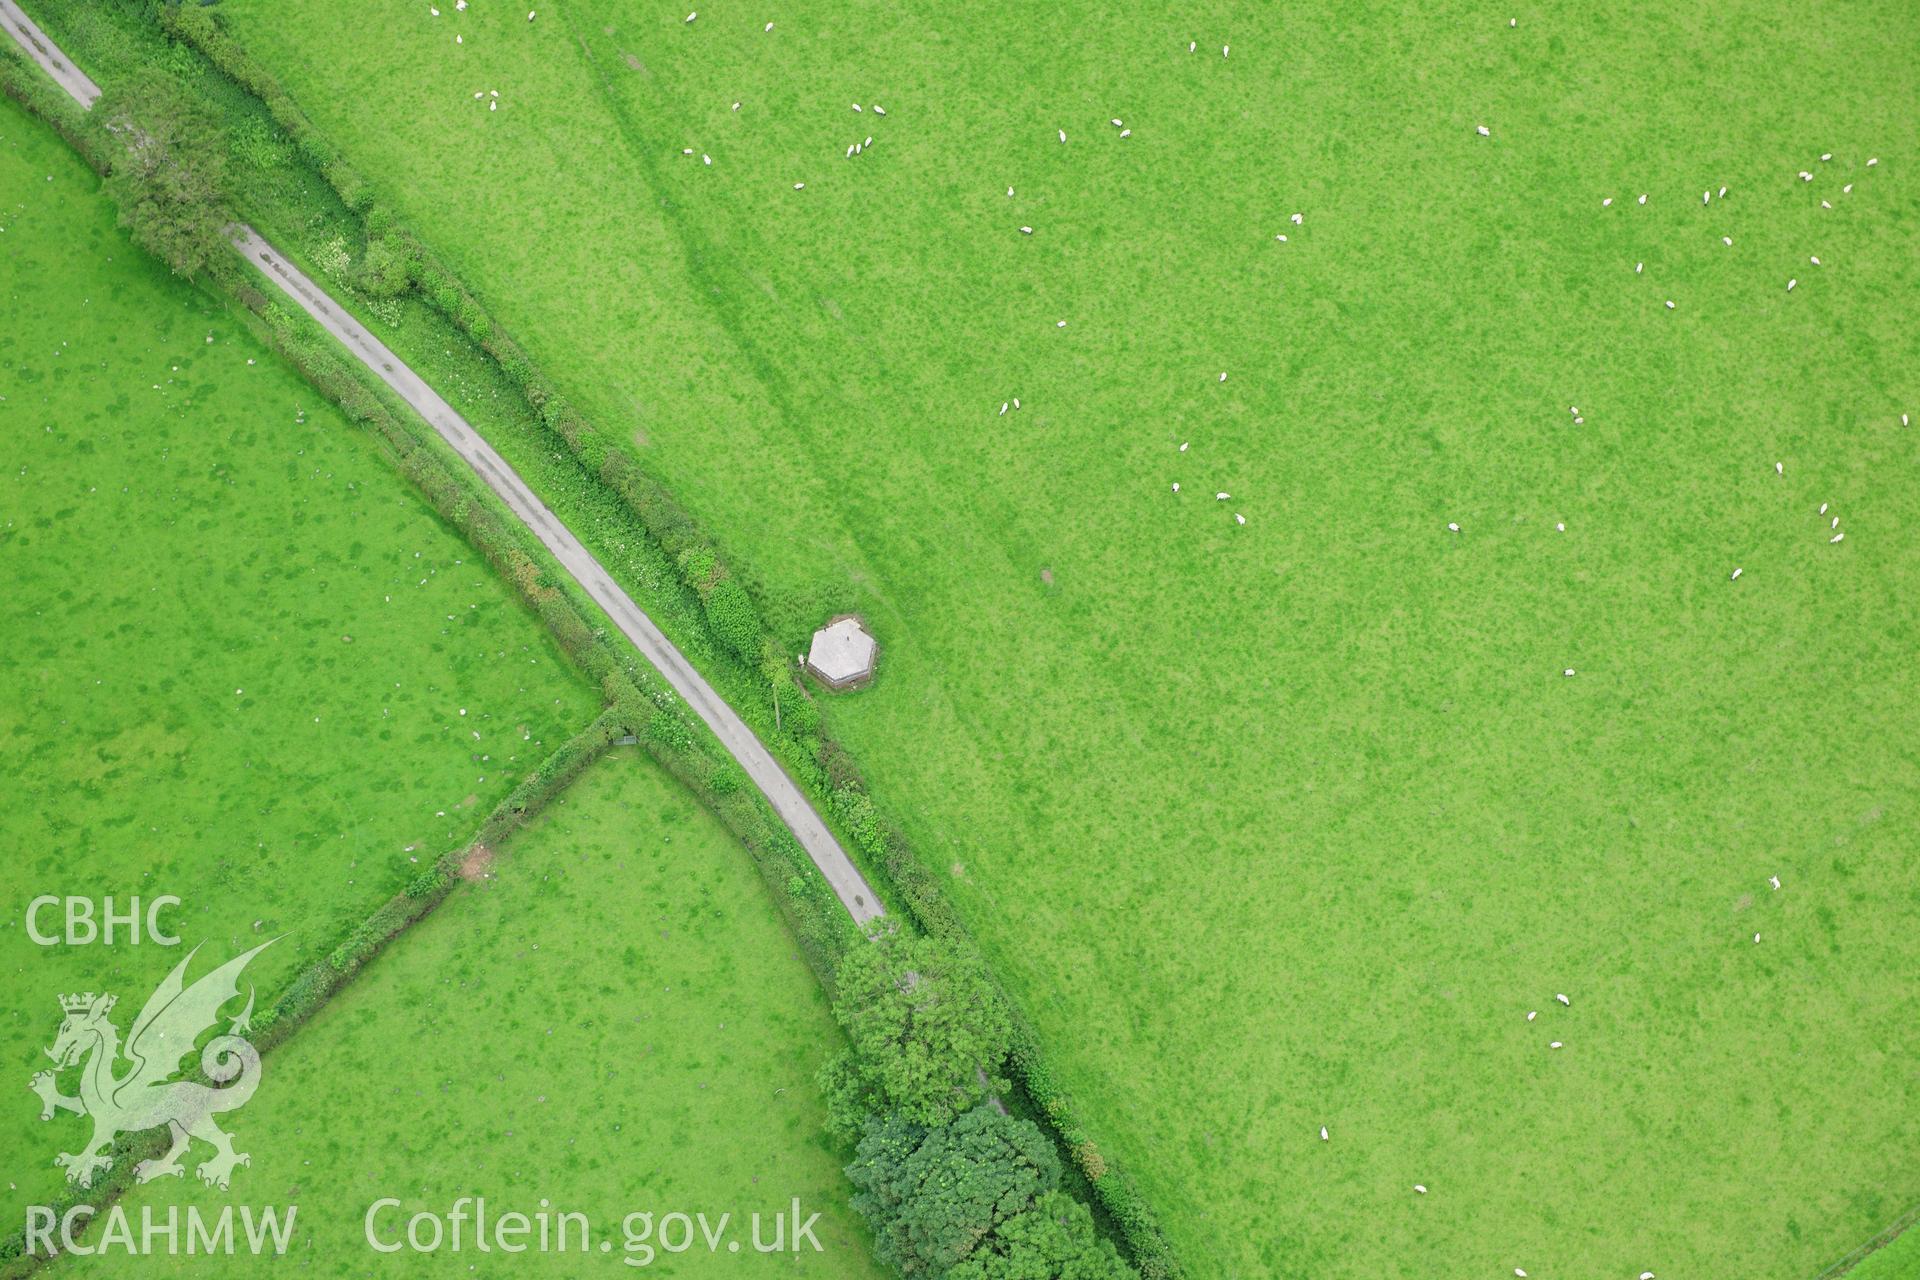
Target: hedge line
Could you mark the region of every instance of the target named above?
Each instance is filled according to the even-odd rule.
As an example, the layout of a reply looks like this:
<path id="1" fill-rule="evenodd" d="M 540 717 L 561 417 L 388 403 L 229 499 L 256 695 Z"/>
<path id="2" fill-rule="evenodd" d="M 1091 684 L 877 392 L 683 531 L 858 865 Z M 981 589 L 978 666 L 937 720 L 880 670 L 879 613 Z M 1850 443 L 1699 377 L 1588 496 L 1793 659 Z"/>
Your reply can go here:
<path id="1" fill-rule="evenodd" d="M 86 112 L 8 39 L 0 47 L 0 91 L 51 127 L 97 171 L 103 170 L 103 148 L 96 130 L 88 127 Z"/>
<path id="2" fill-rule="evenodd" d="M 526 528 L 391 391 L 351 359 L 306 315 L 269 297 L 258 274 L 236 255 L 210 267 L 206 285 L 240 303 L 254 331 L 350 418 L 375 433 L 401 471 L 445 519 L 462 533 L 544 621 L 570 659 L 599 687 L 607 703 L 622 711 L 622 725 L 654 758 L 694 791 L 749 848 L 822 979 L 830 984 L 834 955 L 856 931 L 838 926 L 839 907 L 823 878 L 756 789 L 742 788 L 740 772 L 657 673 L 590 619 L 599 615 L 569 577 L 548 571 L 549 557 Z M 117 145 L 26 59 L 8 52 L 8 91 L 18 82 L 23 103 L 58 129 L 102 172 Z M 307 163 L 316 165 L 343 200 L 367 189 L 311 129 L 290 128 Z M 159 17 L 168 30 L 211 31 L 206 10 L 149 3 L 137 6 Z M 295 119 L 292 101 L 282 94 L 268 103 L 278 123 Z M 259 96 L 258 83 L 223 68 L 242 88 Z"/>
<path id="3" fill-rule="evenodd" d="M 940 889 L 894 826 L 880 817 L 856 767 L 841 747 L 819 732 L 818 714 L 785 660 L 789 648 L 770 633 L 751 595 L 728 570 L 718 550 L 657 480 L 574 410 L 450 269 L 376 200 L 373 186 L 345 161 L 274 78 L 227 34 L 210 9 L 145 0 L 143 7 L 165 33 L 199 51 L 235 85 L 255 97 L 361 225 L 368 242 L 363 277 L 371 292 L 388 297 L 411 290 L 486 353 L 538 419 L 629 514 L 693 596 L 714 654 L 766 694 L 777 709 L 769 726 L 754 704 L 745 707 L 784 764 L 818 796 L 919 928 L 973 945 Z M 831 990 L 834 958 L 855 932 L 800 849 L 755 791 L 742 794 L 731 762 L 686 757 L 700 736 L 663 688 L 646 696 L 669 704 L 636 715 L 642 743 L 724 820 L 751 852 L 816 971 Z M 1081 1170 L 1142 1271 L 1148 1277 L 1178 1276 L 1178 1263 L 1137 1186 L 1101 1154 L 1048 1065 L 1030 1026 L 1017 1017 L 1015 1076 Z M 399 439 L 382 429 L 402 468 L 521 590 L 611 701 L 618 701 L 620 671 L 653 683 L 590 641 L 596 634 L 574 607 L 562 607 L 565 592 L 543 594 L 527 588 L 542 579 L 523 549 L 498 550 L 497 525 L 511 522 L 487 502 L 442 504 L 459 487 L 443 469 L 422 466 L 419 445 L 403 425 Z M 358 419 L 384 429 L 396 415 L 375 413 L 384 387 L 368 388 L 328 350 L 293 351 L 276 341 L 317 386 Z M 281 338 L 256 281 L 230 278 L 222 283 Z"/>
<path id="4" fill-rule="evenodd" d="M 248 1039 L 263 1056 L 287 1040 L 388 943 L 443 902 L 458 882 L 459 867 L 476 848 L 489 846 L 524 823 L 622 735 L 618 710 L 610 709 L 560 747 L 495 808 L 466 847 L 443 857 L 348 931 L 318 959 L 293 978 L 264 1012 L 255 1013 Z M 164 1132 L 156 1129 L 120 1135 L 111 1149 L 112 1166 L 94 1186 L 84 1190 L 67 1188 L 53 1206 L 56 1215 L 79 1203 L 101 1208 L 129 1190 L 134 1162 L 160 1154 Z M 45 1261 L 26 1258 L 24 1233 L 0 1241 L 0 1257 L 7 1261 L 3 1276 L 23 1275 Z"/>
<path id="5" fill-rule="evenodd" d="M 475 847 L 499 845 L 616 742 L 633 735 L 648 753 L 707 804 L 750 851 L 815 970 L 829 981 L 836 957 L 859 936 L 808 858 L 756 791 L 741 789 L 738 769 L 701 734 L 675 694 L 653 672 L 634 673 L 612 652 L 604 632 L 589 623 L 581 602 L 552 585 L 527 532 L 475 478 L 450 466 L 425 428 L 383 401 L 309 319 L 269 300 L 255 275 L 235 255 L 212 264 L 204 283 L 240 306 L 250 328 L 354 421 L 372 431 L 399 470 L 418 488 L 439 515 L 460 530 L 548 626 L 571 661 L 599 686 L 609 708 L 520 782 L 481 824 L 470 843 L 412 879 L 292 981 L 254 1022 L 252 1040 L 263 1054 L 289 1037 L 391 940 L 435 908 L 456 885 L 460 865 Z M 98 172 L 107 172 L 118 145 L 32 63 L 10 48 L 0 48 L 0 89 L 56 130 Z M 130 1187 L 133 1163 L 160 1153 L 161 1134 L 143 1132 L 124 1135 L 112 1146 L 113 1166 L 88 1190 L 66 1189 L 52 1205 L 56 1215 L 77 1204 L 105 1205 Z M 0 1238 L 0 1276 L 26 1275 L 45 1260 L 26 1258 L 24 1233 Z"/>
<path id="6" fill-rule="evenodd" d="M 398 468 L 540 616 L 571 661 L 599 687 L 622 736 L 633 736 L 649 755 L 692 790 L 748 849 L 799 939 L 810 965 L 829 984 L 838 951 L 854 933 L 823 878 L 756 789 L 738 787 L 738 770 L 659 675 L 611 639 L 605 627 L 590 621 L 592 607 L 569 577 L 547 571 L 548 555 L 496 496 L 452 456 L 435 434 L 357 363 L 342 356 L 335 342 L 304 314 L 268 301 L 252 271 L 236 255 L 208 274 L 246 308 L 270 345 L 291 362 L 324 394 L 386 445 Z M 535 775 L 522 782 L 482 829 L 482 843 L 498 843 L 553 793 Z"/>
<path id="7" fill-rule="evenodd" d="M 417 294 L 490 356 L 542 423 L 619 499 L 699 599 L 715 651 L 731 655 L 768 686 L 772 702 L 787 712 L 769 740 L 805 786 L 825 795 L 828 810 L 920 929 L 975 946 L 940 887 L 894 826 L 882 818 L 849 756 L 819 730 L 817 713 L 795 682 L 785 659 L 788 647 L 772 634 L 746 588 L 729 572 L 718 549 L 670 494 L 626 450 L 599 432 L 563 395 L 447 265 L 377 200 L 372 184 L 341 156 L 276 79 L 225 31 L 213 9 L 162 3 L 155 10 L 165 31 L 197 49 L 233 82 L 257 97 L 348 208 L 363 217 L 370 260 L 378 259 L 384 276 L 402 274 Z M 1101 1152 L 1067 1091 L 1050 1069 L 1033 1028 L 1016 1010 L 1015 1074 L 1125 1240 L 1133 1260 L 1148 1280 L 1179 1276 L 1182 1269 L 1150 1206 L 1134 1180 Z M 823 927 L 779 894 L 804 942 Z M 705 800 L 719 808 L 709 786 L 696 785 Z"/>
<path id="8" fill-rule="evenodd" d="M 592 607 L 569 577 L 546 572 L 546 554 L 490 490 L 458 463 L 443 459 L 444 445 L 412 412 L 389 407 L 390 390 L 341 355 L 332 340 L 303 314 L 265 303 L 254 312 L 275 349 L 292 361 L 318 389 L 388 444 L 400 469 L 539 614 L 570 659 L 598 685 L 623 736 L 631 736 L 658 763 L 690 789 L 749 851 L 816 974 L 829 986 L 839 951 L 858 935 L 818 870 L 757 789 L 741 786 L 742 774 L 662 678 L 588 616 Z M 530 816 L 546 796 L 533 794 L 540 780 L 528 778 L 483 829 L 482 841 L 490 844 L 504 838 L 519 813 Z M 215 275 L 231 270 L 244 278 L 235 294 L 248 305 L 260 290 L 247 276 L 252 271 L 236 257 Z"/>

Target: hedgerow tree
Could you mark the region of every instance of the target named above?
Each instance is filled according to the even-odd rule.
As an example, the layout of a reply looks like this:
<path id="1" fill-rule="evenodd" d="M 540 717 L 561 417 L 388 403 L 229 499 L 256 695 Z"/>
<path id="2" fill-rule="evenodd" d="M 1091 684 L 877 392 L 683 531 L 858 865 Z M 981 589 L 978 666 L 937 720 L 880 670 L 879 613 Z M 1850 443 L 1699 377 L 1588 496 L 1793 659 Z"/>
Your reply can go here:
<path id="1" fill-rule="evenodd" d="M 896 1111 L 869 1118 L 848 1175 L 856 1190 L 852 1203 L 874 1230 L 876 1254 L 908 1279 L 945 1276 L 991 1239 L 997 1230 L 1026 1213 L 1040 1195 L 1058 1186 L 1060 1162 L 1046 1136 L 1029 1121 L 1012 1118 L 985 1104 L 940 1127 L 930 1128 Z"/>
<path id="2" fill-rule="evenodd" d="M 728 576 L 713 584 L 705 594 L 704 607 L 710 624 L 716 636 L 737 655 L 750 662 L 758 659 L 762 640 L 762 626 L 751 597 L 738 580 Z"/>
<path id="3" fill-rule="evenodd" d="M 413 285 L 416 266 L 411 248 L 397 236 L 383 235 L 369 239 L 364 256 L 360 279 L 361 288 L 378 299 L 396 297 L 406 292 Z"/>
<path id="4" fill-rule="evenodd" d="M 1133 1280 L 1137 1273 L 1123 1260 L 1111 1242 L 1097 1234 L 1089 1208 L 1064 1192 L 1051 1190 L 1041 1194 L 1029 1208 L 1007 1220 L 965 1259 L 947 1271 L 942 1280 Z"/>
<path id="5" fill-rule="evenodd" d="M 915 1124 L 939 1126 L 1010 1086 L 1000 1073 L 1009 1051 L 1013 1027 L 1007 1010 L 978 956 L 942 941 L 890 932 L 868 945 L 853 948 L 841 961 L 833 1009 L 851 1047 L 827 1065 L 820 1080 L 829 1105 L 829 1128 L 848 1142 L 860 1134 L 868 1115 L 890 1111 Z"/>
<path id="6" fill-rule="evenodd" d="M 192 278 L 215 256 L 225 252 L 224 228 L 232 221 L 226 181 L 227 145 L 218 121 L 162 74 L 146 72 L 105 95 L 95 112 L 117 143 L 105 187 L 119 210 L 119 220 L 138 244 L 161 259 L 178 275 Z"/>

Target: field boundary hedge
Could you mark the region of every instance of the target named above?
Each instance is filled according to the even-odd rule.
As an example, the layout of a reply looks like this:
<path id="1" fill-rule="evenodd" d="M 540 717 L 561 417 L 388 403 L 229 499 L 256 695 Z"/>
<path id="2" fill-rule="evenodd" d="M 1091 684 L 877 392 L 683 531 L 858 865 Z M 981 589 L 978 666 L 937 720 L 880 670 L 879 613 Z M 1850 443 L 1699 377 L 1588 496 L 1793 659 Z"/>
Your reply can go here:
<path id="1" fill-rule="evenodd" d="M 606 630 L 591 625 L 579 602 L 541 564 L 545 552 L 477 479 L 449 466 L 408 414 L 397 413 L 330 348 L 330 341 L 309 319 L 273 305 L 236 254 L 211 266 L 204 282 L 237 307 L 251 330 L 353 421 L 371 432 L 400 473 L 425 497 L 437 516 L 458 530 L 548 628 L 571 663 L 599 687 L 607 705 L 588 727 L 564 743 L 500 802 L 462 848 L 441 858 L 346 933 L 295 978 L 254 1022 L 253 1044 L 264 1054 L 288 1038 L 391 941 L 438 906 L 457 884 L 460 864 L 479 846 L 494 847 L 523 826 L 617 740 L 631 738 L 703 803 L 748 850 L 816 973 L 829 982 L 839 953 L 859 936 L 809 859 L 756 790 L 739 788 L 730 758 L 721 758 L 673 691 L 650 670 L 631 670 L 608 644 Z M 9 45 L 0 47 L 0 90 L 58 133 L 99 174 L 109 171 L 115 149 L 82 109 Z M 160 1152 L 160 1134 L 125 1134 L 110 1148 L 114 1163 L 103 1179 L 83 1192 L 68 1188 L 52 1206 L 58 1214 L 81 1202 L 102 1208 L 128 1190 L 134 1162 Z M 24 1232 L 0 1239 L 0 1277 L 24 1276 L 47 1260 L 26 1257 Z"/>
<path id="2" fill-rule="evenodd" d="M 31 114 L 47 124 L 98 173 L 105 167 L 97 134 L 88 126 L 86 113 L 35 64 L 26 58 L 10 38 L 0 46 L 0 90 Z"/>
<path id="3" fill-rule="evenodd" d="M 638 523 L 701 607 L 694 616 L 718 664 L 731 666 L 732 685 L 754 682 L 774 707 L 771 717 L 757 704 L 729 698 L 846 835 L 884 896 L 898 903 L 921 930 L 978 952 L 977 943 L 898 827 L 879 810 L 849 754 L 819 729 L 818 715 L 788 664 L 789 646 L 772 633 L 746 585 L 731 572 L 717 547 L 657 479 L 576 410 L 455 273 L 378 198 L 374 185 L 347 162 L 281 84 L 230 34 L 211 7 L 146 0 L 144 7 L 165 34 L 198 52 L 230 82 L 257 100 L 307 164 L 361 223 L 370 265 L 377 257 L 390 283 L 409 290 L 463 334 L 498 369 L 538 420 Z M 1144 1277 L 1162 1280 L 1184 1274 L 1170 1244 L 1134 1178 L 1101 1152 L 1077 1105 L 1049 1066 L 1035 1030 L 996 977 L 1016 1024 L 1011 1065 L 1016 1080 L 1088 1186 Z M 740 812 L 739 791 L 714 792 L 722 770 L 685 768 L 668 765 L 749 846 L 828 992 L 833 989 L 833 957 L 852 929 L 821 918 L 816 870 L 780 877 L 777 863 L 799 853 L 797 843 L 750 787 L 753 816 Z M 257 285 L 239 281 L 237 297 L 278 333 Z M 348 371 L 354 401 L 379 400 L 383 388 L 369 388 Z M 332 399 L 339 381 L 308 377 Z M 410 443 L 402 463 L 421 443 L 402 427 Z M 635 729 L 651 745 L 653 733 Z"/>
<path id="4" fill-rule="evenodd" d="M 1851 1272 L 1878 1251 L 1890 1245 L 1910 1230 L 1920 1225 L 1920 1205 L 1915 1205 L 1897 1219 L 1819 1274 L 1814 1280 L 1835 1280 Z"/>
<path id="5" fill-rule="evenodd" d="M 490 848 L 526 822 L 600 756 L 623 733 L 617 709 L 610 708 L 553 752 L 545 762 L 498 804 L 463 847 L 447 853 L 338 938 L 334 945 L 290 980 L 265 1011 L 254 1016 L 248 1039 L 263 1057 L 290 1038 L 393 940 L 440 905 L 458 884 L 460 867 L 477 848 Z M 74 1205 L 89 1204 L 98 1211 L 130 1190 L 134 1162 L 161 1152 L 164 1134 L 157 1129 L 120 1135 L 111 1149 L 113 1162 L 103 1180 L 84 1190 L 68 1188 L 52 1207 L 60 1215 Z M 0 1256 L 7 1260 L 6 1276 L 23 1275 L 48 1260 L 26 1257 L 23 1233 L 0 1243 Z"/>
<path id="6" fill-rule="evenodd" d="M 457 327 L 497 365 L 541 421 L 636 517 L 702 600 L 715 651 L 766 668 L 766 655 L 777 655 L 784 674 L 787 646 L 772 635 L 745 590 L 724 591 L 720 584 L 738 581 L 728 571 L 718 549 L 657 480 L 574 408 L 453 271 L 390 210 L 379 205 L 373 184 L 351 166 L 279 83 L 223 26 L 214 9 L 191 5 L 161 5 L 155 10 L 164 29 L 196 49 L 233 82 L 259 99 L 348 209 L 362 216 L 370 240 L 394 240 L 421 298 Z M 848 755 L 807 718 L 800 721 L 801 748 L 812 738 L 809 767 L 796 770 L 898 900 L 923 931 L 978 949 L 963 922 L 896 826 L 880 813 Z M 1034 1030 L 998 980 L 1016 1021 L 1013 1066 L 1017 1079 L 1087 1182 L 1144 1275 L 1156 1278 L 1181 1275 L 1179 1263 L 1143 1194 L 1129 1175 L 1101 1153 L 1072 1099 L 1052 1072 Z"/>

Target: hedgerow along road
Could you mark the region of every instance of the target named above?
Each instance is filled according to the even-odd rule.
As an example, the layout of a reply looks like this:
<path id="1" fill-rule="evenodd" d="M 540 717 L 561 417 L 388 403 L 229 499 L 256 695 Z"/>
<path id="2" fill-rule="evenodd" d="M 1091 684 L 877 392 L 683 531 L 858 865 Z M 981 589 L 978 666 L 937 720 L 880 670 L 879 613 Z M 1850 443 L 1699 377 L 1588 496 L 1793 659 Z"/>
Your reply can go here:
<path id="1" fill-rule="evenodd" d="M 235 248 L 422 417 L 548 550 L 569 575 L 718 738 L 795 837 L 856 923 L 866 926 L 884 913 L 880 900 L 810 803 L 754 733 L 565 525 L 475 429 L 407 365 L 249 225 L 241 223 L 229 230 Z M 24 51 L 84 109 L 91 109 L 102 93 L 11 0 L 0 0 L 0 22 Z"/>

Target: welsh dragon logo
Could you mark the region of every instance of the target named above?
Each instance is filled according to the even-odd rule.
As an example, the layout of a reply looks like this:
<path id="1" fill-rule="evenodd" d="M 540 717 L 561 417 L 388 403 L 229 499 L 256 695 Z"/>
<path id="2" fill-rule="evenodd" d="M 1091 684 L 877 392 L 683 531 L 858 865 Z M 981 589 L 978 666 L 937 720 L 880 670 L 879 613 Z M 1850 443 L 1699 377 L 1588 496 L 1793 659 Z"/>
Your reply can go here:
<path id="1" fill-rule="evenodd" d="M 183 977 L 198 947 L 177 965 L 146 1002 L 122 1046 L 116 1026 L 108 1019 L 117 997 L 90 993 L 60 997 L 64 1017 L 54 1044 L 45 1051 L 56 1067 L 33 1075 L 29 1085 L 42 1101 L 41 1120 L 49 1120 L 61 1109 L 92 1119 L 93 1136 L 79 1151 L 55 1156 L 68 1181 L 84 1189 L 113 1161 L 105 1152 L 117 1135 L 166 1125 L 173 1141 L 163 1157 L 134 1165 L 135 1180 L 143 1183 L 164 1176 L 183 1176 L 180 1157 L 194 1138 L 212 1146 L 215 1153 L 195 1170 L 203 1182 L 226 1190 L 234 1167 L 251 1163 L 248 1155 L 234 1151 L 231 1137 L 214 1122 L 215 1115 L 243 1107 L 259 1085 L 260 1055 L 245 1038 L 254 1004 L 251 986 L 245 1008 L 202 1049 L 199 1065 L 213 1086 L 175 1078 L 198 1038 L 219 1021 L 220 1008 L 238 996 L 238 978 L 245 967 L 271 941 L 244 953 L 187 986 Z M 81 1070 L 77 1097 L 60 1094 L 56 1076 L 77 1064 Z M 123 1057 L 129 1066 L 123 1073 L 115 1073 Z"/>

